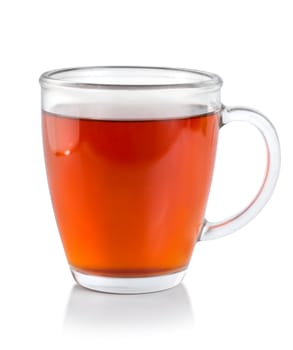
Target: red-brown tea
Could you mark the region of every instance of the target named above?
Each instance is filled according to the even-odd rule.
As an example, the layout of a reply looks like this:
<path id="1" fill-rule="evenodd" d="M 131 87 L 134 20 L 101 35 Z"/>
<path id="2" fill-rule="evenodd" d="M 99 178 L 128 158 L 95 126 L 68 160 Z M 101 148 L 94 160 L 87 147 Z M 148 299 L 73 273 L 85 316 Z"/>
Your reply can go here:
<path id="1" fill-rule="evenodd" d="M 151 276 L 179 271 L 186 268 L 203 224 L 205 210 L 212 177 L 219 126 L 219 115 L 215 113 L 192 117 L 158 120 L 116 121 L 71 118 L 43 112 L 43 133 L 45 157 L 50 190 L 58 226 L 69 263 L 75 269 L 82 272 L 100 275 L 120 277 Z"/>

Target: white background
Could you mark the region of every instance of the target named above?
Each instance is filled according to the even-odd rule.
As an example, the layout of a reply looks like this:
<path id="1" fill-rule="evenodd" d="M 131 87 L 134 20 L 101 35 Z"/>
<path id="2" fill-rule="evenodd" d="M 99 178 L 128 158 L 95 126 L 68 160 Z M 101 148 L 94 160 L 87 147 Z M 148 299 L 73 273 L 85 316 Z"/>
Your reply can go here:
<path id="1" fill-rule="evenodd" d="M 0 196 L 1 213 L 0 224 L 0 349 L 51 349 L 100 348 L 143 349 L 147 348 L 226 349 L 292 349 L 293 297 L 292 179 L 292 130 L 293 126 L 292 103 L 293 60 L 292 47 L 293 20 L 290 1 L 251 0 L 145 1 L 84 0 L 16 1 L 10 0 L 0 4 L 1 67 L 0 78 L 0 109 L 1 113 L 0 142 L 1 167 Z M 282 168 L 278 185 L 270 202 L 255 220 L 235 234 L 219 240 L 200 243 L 196 246 L 189 270 L 182 286 L 166 292 L 139 296 L 115 296 L 89 292 L 76 287 L 69 272 L 55 223 L 48 192 L 43 161 L 40 124 L 40 90 L 37 79 L 44 70 L 81 65 L 158 65 L 202 69 L 220 74 L 224 80 L 222 99 L 225 104 L 239 104 L 257 108 L 269 117 L 278 131 L 282 149 Z M 232 124 L 221 130 L 217 162 L 207 215 L 212 220 L 222 219 L 245 206 L 253 197 L 260 185 L 265 166 L 265 149 L 261 137 L 251 126 Z"/>

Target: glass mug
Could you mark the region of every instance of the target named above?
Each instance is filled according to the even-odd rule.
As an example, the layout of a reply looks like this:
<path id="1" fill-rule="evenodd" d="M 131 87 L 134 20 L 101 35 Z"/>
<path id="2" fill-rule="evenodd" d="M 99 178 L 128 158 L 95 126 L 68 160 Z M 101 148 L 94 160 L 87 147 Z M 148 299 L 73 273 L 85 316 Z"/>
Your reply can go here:
<path id="1" fill-rule="evenodd" d="M 256 216 L 270 198 L 277 180 L 280 166 L 280 150 L 277 134 L 271 123 L 261 113 L 247 108 L 222 106 L 220 98 L 221 78 L 214 74 L 196 70 L 153 67 L 86 67 L 48 71 L 39 78 L 42 89 L 42 123 L 44 150 L 48 181 L 57 224 L 71 271 L 77 283 L 89 289 L 113 293 L 142 293 L 163 290 L 179 284 L 184 276 L 196 242 L 224 236 L 240 228 Z M 213 173 L 219 128 L 233 121 L 245 121 L 255 126 L 261 133 L 266 144 L 268 157 L 266 174 L 262 186 L 253 201 L 241 212 L 221 222 L 213 223 L 205 220 L 205 211 Z"/>

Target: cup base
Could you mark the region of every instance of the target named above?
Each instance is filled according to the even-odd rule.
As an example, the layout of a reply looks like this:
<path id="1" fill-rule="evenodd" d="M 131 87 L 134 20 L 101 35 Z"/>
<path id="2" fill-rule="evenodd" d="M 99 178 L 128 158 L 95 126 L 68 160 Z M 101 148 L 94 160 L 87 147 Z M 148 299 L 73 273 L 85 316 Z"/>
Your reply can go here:
<path id="1" fill-rule="evenodd" d="M 175 273 L 157 276 L 149 277 L 140 277 L 134 278 L 124 277 L 126 278 L 100 276 L 87 274 L 77 271 L 71 267 L 71 271 L 74 278 L 77 283 L 81 286 L 95 291 L 107 293 L 120 294 L 138 294 L 155 292 L 160 291 L 174 287 L 180 283 L 184 277 L 186 270 Z"/>

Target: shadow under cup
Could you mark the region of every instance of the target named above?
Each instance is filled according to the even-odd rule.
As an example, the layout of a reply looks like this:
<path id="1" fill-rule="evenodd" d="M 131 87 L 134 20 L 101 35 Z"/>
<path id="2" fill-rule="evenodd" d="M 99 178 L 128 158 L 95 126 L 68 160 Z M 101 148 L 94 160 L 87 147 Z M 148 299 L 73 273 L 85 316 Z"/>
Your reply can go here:
<path id="1" fill-rule="evenodd" d="M 202 72 L 153 68 L 94 67 L 47 72 L 41 77 L 43 110 L 42 119 L 44 150 L 48 180 L 55 215 L 64 248 L 73 276 L 79 284 L 91 289 L 109 292 L 126 293 L 152 292 L 172 287 L 182 280 L 196 242 L 201 232 L 214 166 L 220 118 L 219 112 L 221 107 L 219 93 L 221 82 L 219 77 Z"/>

